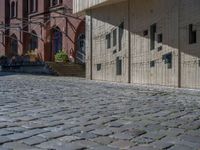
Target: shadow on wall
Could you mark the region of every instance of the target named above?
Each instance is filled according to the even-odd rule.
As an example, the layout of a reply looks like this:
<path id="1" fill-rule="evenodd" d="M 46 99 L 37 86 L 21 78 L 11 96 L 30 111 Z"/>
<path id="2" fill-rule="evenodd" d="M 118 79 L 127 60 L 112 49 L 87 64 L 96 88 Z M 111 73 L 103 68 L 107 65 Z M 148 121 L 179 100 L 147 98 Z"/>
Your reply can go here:
<path id="1" fill-rule="evenodd" d="M 181 1 L 180 5 L 178 1 L 171 0 L 165 1 L 167 0 L 131 0 L 130 5 L 130 29 L 128 29 L 128 2 L 122 2 L 110 5 L 109 5 L 94 9 L 92 12 L 93 19 L 108 23 L 111 26 L 116 26 L 112 28 L 111 27 L 110 32 L 116 27 L 120 26 L 120 23 L 124 22 L 124 28 L 130 31 L 132 39 L 134 35 L 138 36 L 142 39 L 139 44 L 144 47 L 142 44 L 145 39 L 149 41 L 149 52 L 151 49 L 162 53 L 163 47 L 167 47 L 170 52 L 170 47 L 177 50 L 179 47 L 179 41 L 180 43 L 181 52 L 194 57 L 200 58 L 200 53 L 197 53 L 197 50 L 200 45 L 198 40 L 200 24 L 200 19 L 199 15 L 194 16 L 194 13 L 200 13 L 200 0 L 192 0 L 190 3 L 195 7 L 190 7 L 191 9 L 189 11 L 185 0 Z M 107 33 L 101 33 L 104 35 L 99 35 L 105 39 Z M 99 30 L 97 26 L 93 25 L 95 31 Z M 179 20 L 183 20 L 183 22 L 178 22 Z M 178 38 L 178 37 L 180 37 L 180 42 Z M 178 18 L 179 15 L 181 19 Z M 187 12 L 187 16 L 185 15 Z M 108 30 L 105 32 L 109 32 Z"/>

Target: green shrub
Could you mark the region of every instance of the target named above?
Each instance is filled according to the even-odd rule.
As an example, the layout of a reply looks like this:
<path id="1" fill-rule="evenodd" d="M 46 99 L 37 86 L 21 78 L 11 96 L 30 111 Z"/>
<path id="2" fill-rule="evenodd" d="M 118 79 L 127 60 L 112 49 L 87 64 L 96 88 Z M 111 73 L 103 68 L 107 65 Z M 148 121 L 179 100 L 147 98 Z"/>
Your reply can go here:
<path id="1" fill-rule="evenodd" d="M 55 61 L 58 62 L 67 62 L 68 61 L 68 57 L 67 53 L 63 51 L 59 51 L 55 56 Z"/>

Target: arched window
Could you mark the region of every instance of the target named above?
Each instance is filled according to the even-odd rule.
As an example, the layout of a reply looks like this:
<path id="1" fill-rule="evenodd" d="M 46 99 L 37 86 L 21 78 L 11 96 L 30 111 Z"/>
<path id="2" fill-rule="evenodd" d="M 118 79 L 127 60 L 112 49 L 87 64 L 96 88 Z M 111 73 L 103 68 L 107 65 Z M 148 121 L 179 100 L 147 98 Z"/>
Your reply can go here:
<path id="1" fill-rule="evenodd" d="M 34 50 L 38 49 L 38 39 L 37 35 L 35 31 L 32 31 L 31 33 L 30 46 L 30 50 Z"/>
<path id="2" fill-rule="evenodd" d="M 12 1 L 10 7 L 10 17 L 13 18 L 17 17 L 17 13 L 18 9 L 17 11 L 18 6 L 18 2 L 16 1 Z"/>
<path id="3" fill-rule="evenodd" d="M 51 1 L 50 4 L 51 2 L 51 7 L 55 7 L 54 6 L 62 4 L 62 0 L 49 0 Z"/>
<path id="4" fill-rule="evenodd" d="M 38 7 L 38 0 L 29 0 L 29 12 L 32 13 L 36 12 Z"/>
<path id="5" fill-rule="evenodd" d="M 14 55 L 18 55 L 18 42 L 17 38 L 15 34 L 13 34 L 10 39 L 11 39 L 11 45 L 10 43 L 11 47 L 11 54 Z"/>
<path id="6" fill-rule="evenodd" d="M 63 41 L 62 37 L 62 33 L 60 29 L 61 28 L 56 27 L 54 29 L 53 27 L 52 38 L 52 49 L 54 53 L 55 54 L 61 50 L 62 50 L 62 39 Z"/>
<path id="7" fill-rule="evenodd" d="M 12 2 L 11 3 L 11 10 L 10 15 L 11 13 L 11 18 L 17 17 L 16 16 L 16 5 L 14 1 Z"/>

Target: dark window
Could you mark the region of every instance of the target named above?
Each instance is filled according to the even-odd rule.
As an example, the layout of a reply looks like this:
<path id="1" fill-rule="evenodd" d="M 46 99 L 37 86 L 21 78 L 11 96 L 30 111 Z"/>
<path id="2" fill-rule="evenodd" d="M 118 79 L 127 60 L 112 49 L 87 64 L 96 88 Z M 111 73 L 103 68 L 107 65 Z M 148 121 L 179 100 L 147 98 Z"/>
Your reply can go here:
<path id="1" fill-rule="evenodd" d="M 61 0 L 51 0 L 51 7 L 62 4 L 64 2 Z"/>
<path id="2" fill-rule="evenodd" d="M 143 36 L 147 36 L 148 34 L 148 30 L 146 30 L 143 32 Z"/>
<path id="3" fill-rule="evenodd" d="M 193 30 L 193 24 L 190 24 L 189 27 L 189 44 L 193 44 L 197 42 L 197 37 L 196 30 Z"/>
<path id="4" fill-rule="evenodd" d="M 30 0 L 29 3 L 30 1 L 29 6 L 29 10 L 30 8 L 29 12 L 32 13 L 36 12 L 37 10 L 38 0 Z"/>
<path id="5" fill-rule="evenodd" d="M 119 26 L 119 34 L 118 37 L 119 35 L 118 41 L 119 39 L 119 51 L 122 50 L 122 40 L 124 32 L 124 22 L 122 22 Z"/>
<path id="6" fill-rule="evenodd" d="M 198 62 L 199 68 L 200 66 L 200 59 Z"/>
<path id="7" fill-rule="evenodd" d="M 11 54 L 14 56 L 18 55 L 18 41 L 16 35 L 12 35 L 11 38 L 11 42 L 10 40 L 11 46 L 10 50 L 11 48 Z"/>
<path id="8" fill-rule="evenodd" d="M 106 35 L 106 37 L 107 49 L 111 48 L 111 34 L 110 33 Z"/>
<path id="9" fill-rule="evenodd" d="M 52 6 L 58 5 L 58 0 L 52 0 Z"/>
<path id="10" fill-rule="evenodd" d="M 97 71 L 100 71 L 101 69 L 101 64 L 97 64 Z"/>
<path id="11" fill-rule="evenodd" d="M 153 67 L 155 67 L 155 61 L 150 61 L 150 65 L 151 69 Z"/>
<path id="12" fill-rule="evenodd" d="M 155 49 L 155 38 L 156 28 L 156 24 L 152 24 L 154 25 L 151 25 L 150 30 L 150 49 L 153 50 Z"/>
<path id="13" fill-rule="evenodd" d="M 116 48 L 114 51 L 113 49 L 113 54 L 116 54 L 117 52 Z"/>
<path id="14" fill-rule="evenodd" d="M 12 18 L 16 17 L 16 5 L 14 1 L 11 3 L 11 13 L 10 11 L 11 15 L 11 19 Z"/>
<path id="15" fill-rule="evenodd" d="M 161 46 L 159 46 L 158 49 L 158 51 L 161 51 L 163 47 Z"/>
<path id="16" fill-rule="evenodd" d="M 172 53 L 168 53 L 168 54 L 163 55 L 163 59 L 166 65 L 167 64 L 168 65 L 168 69 L 171 69 L 172 67 Z"/>
<path id="17" fill-rule="evenodd" d="M 163 39 L 163 35 L 162 34 L 158 34 L 157 37 L 157 39 L 158 43 L 162 43 Z"/>
<path id="18" fill-rule="evenodd" d="M 122 61 L 118 56 L 116 59 L 116 75 L 122 75 Z"/>
<path id="19" fill-rule="evenodd" d="M 34 50 L 38 49 L 38 39 L 37 35 L 35 31 L 32 31 L 31 36 L 30 49 L 30 50 Z"/>
<path id="20" fill-rule="evenodd" d="M 117 29 L 113 30 L 113 46 L 116 46 L 117 42 L 117 30 L 115 30 Z"/>

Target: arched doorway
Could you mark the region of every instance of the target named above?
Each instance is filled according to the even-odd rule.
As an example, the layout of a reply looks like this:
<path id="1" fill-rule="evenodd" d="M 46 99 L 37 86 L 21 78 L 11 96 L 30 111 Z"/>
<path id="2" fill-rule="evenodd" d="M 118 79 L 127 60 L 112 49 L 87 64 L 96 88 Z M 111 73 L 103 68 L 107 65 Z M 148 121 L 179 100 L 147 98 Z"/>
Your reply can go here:
<path id="1" fill-rule="evenodd" d="M 11 44 L 10 42 L 11 49 L 10 47 L 11 51 L 11 55 L 14 56 L 18 55 L 18 42 L 17 38 L 15 34 L 14 33 L 11 37 L 11 42 L 10 40 Z"/>
<path id="2" fill-rule="evenodd" d="M 77 42 L 77 46 L 76 59 L 78 63 L 85 63 L 85 35 L 86 34 L 82 33 L 78 36 Z"/>
<path id="3" fill-rule="evenodd" d="M 38 39 L 37 35 L 35 31 L 32 31 L 30 37 L 30 41 L 29 50 L 31 50 L 36 51 L 34 50 L 38 49 Z"/>
<path id="4" fill-rule="evenodd" d="M 55 54 L 59 52 L 61 49 L 62 51 L 62 39 L 63 41 L 62 33 L 59 27 L 54 27 L 52 30 L 52 56 L 54 61 L 54 58 Z"/>

